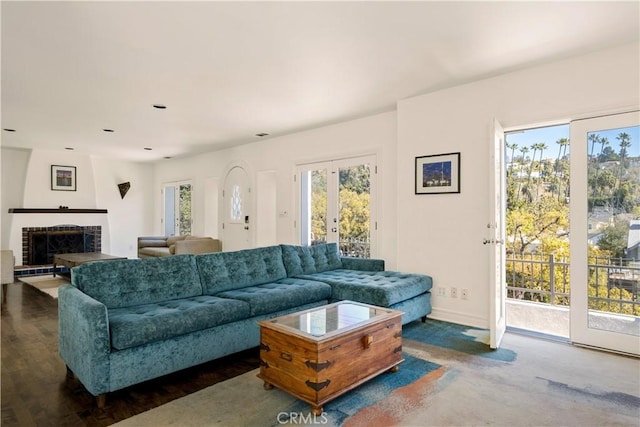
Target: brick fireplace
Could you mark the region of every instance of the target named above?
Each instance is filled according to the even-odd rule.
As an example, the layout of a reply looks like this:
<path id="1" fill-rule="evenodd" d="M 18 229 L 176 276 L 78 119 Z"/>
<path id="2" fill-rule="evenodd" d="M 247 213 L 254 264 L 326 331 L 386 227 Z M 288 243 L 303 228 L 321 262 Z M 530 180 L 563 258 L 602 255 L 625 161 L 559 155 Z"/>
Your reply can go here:
<path id="1" fill-rule="evenodd" d="M 22 243 L 23 265 L 30 266 L 49 265 L 53 263 L 53 255 L 60 253 L 70 253 L 101 252 L 102 240 L 101 226 L 97 225 L 84 226 L 74 225 L 56 225 L 58 226 L 40 227 L 22 227 Z"/>

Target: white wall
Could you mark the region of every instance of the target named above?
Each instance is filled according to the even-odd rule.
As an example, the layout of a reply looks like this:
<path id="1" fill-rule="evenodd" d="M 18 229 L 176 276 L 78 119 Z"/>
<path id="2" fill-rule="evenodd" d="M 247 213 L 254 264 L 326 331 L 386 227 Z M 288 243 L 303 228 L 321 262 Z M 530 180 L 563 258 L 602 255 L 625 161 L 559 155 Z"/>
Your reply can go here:
<path id="1" fill-rule="evenodd" d="M 377 154 L 380 203 L 378 209 L 379 246 L 382 250 L 377 255 L 386 260 L 389 267 L 394 268 L 396 251 L 396 206 L 392 203 L 384 203 L 385 200 L 393 200 L 395 196 L 395 169 L 396 119 L 395 112 L 389 112 L 280 137 L 274 137 L 241 146 L 183 159 L 167 160 L 156 164 L 155 188 L 159 190 L 163 182 L 192 179 L 194 183 L 192 199 L 193 218 L 192 235 L 203 234 L 207 219 L 204 207 L 207 203 L 204 193 L 208 180 L 219 178 L 219 187 L 223 188 L 225 173 L 233 163 L 241 162 L 247 166 L 251 174 L 252 187 L 256 188 L 255 178 L 262 173 L 275 173 L 276 213 L 275 238 L 278 243 L 296 243 L 297 239 L 294 227 L 295 216 L 293 175 L 297 164 L 365 154 Z M 157 196 L 154 222 L 156 233 L 161 231 L 161 213 L 159 191 Z M 285 211 L 289 213 L 285 217 L 278 214 Z M 224 235 L 219 229 L 221 238 L 224 246 Z M 252 204 L 257 207 L 255 199 Z"/>
<path id="2" fill-rule="evenodd" d="M 2 231 L 0 243 L 0 248 L 5 249 L 11 249 L 9 244 L 12 218 L 7 212 L 9 208 L 23 207 L 24 188 L 31 150 L 3 148 L 0 151 L 2 154 L 0 175 L 2 184 L 0 196 L 0 217 L 2 225 Z"/>
<path id="3" fill-rule="evenodd" d="M 123 256 L 132 257 L 137 256 L 136 236 L 152 233 L 153 229 L 149 220 L 153 215 L 152 197 L 153 165 L 111 160 L 68 151 L 24 150 L 2 147 L 2 186 L 1 205 L 2 235 L 1 248 L 13 249 L 17 264 L 21 264 L 22 256 L 21 233 L 22 227 L 37 226 L 51 226 L 64 224 L 85 225 L 100 225 L 102 229 L 102 252 Z M 50 171 L 53 164 L 77 167 L 77 191 L 51 191 Z M 108 209 L 108 214 L 8 214 L 8 208 L 57 208 L 62 205 L 72 208 Z M 124 200 L 120 198 L 117 184 L 129 180 L 132 186 Z"/>
<path id="4" fill-rule="evenodd" d="M 125 256 L 130 258 L 137 257 L 137 237 L 150 234 L 154 231 L 150 220 L 153 216 L 153 165 L 149 164 L 117 161 L 110 159 L 92 157 L 96 187 L 96 200 L 97 206 L 107 208 L 110 234 L 110 252 L 103 251 L 114 255 Z M 131 186 L 123 199 L 120 194 L 118 184 L 129 181 Z"/>
<path id="5" fill-rule="evenodd" d="M 397 203 L 398 208 L 398 269 L 433 275 L 434 285 L 469 289 L 469 300 L 433 296 L 434 311 L 431 317 L 482 327 L 489 326 L 489 247 L 481 243 L 487 235 L 490 197 L 489 191 L 491 130 L 494 116 L 506 127 L 522 126 L 580 117 L 631 107 L 637 108 L 640 103 L 639 68 L 639 47 L 637 43 L 508 74 L 401 101 L 398 105 Z M 433 195 L 414 195 L 414 168 L 415 156 L 461 151 L 461 194 Z"/>

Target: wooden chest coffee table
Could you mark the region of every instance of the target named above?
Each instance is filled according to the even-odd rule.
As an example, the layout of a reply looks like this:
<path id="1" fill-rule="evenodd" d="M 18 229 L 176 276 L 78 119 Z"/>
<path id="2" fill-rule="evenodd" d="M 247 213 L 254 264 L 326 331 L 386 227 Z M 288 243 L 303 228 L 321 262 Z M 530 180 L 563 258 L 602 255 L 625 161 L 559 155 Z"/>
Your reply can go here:
<path id="1" fill-rule="evenodd" d="M 320 415 L 324 404 L 385 371 L 395 372 L 402 361 L 402 338 L 401 311 L 394 310 L 348 301 L 332 304 L 268 320 L 258 322 L 261 328 L 260 358 L 261 362 L 259 377 L 263 380 L 265 389 L 277 387 L 311 404 L 313 414 Z"/>
<path id="2" fill-rule="evenodd" d="M 53 262 L 53 277 L 56 277 L 56 269 L 58 265 L 65 266 L 69 268 L 88 262 L 113 260 L 122 259 L 126 259 L 126 257 L 115 256 L 97 252 L 88 252 L 86 253 L 69 253 L 55 254 Z"/>

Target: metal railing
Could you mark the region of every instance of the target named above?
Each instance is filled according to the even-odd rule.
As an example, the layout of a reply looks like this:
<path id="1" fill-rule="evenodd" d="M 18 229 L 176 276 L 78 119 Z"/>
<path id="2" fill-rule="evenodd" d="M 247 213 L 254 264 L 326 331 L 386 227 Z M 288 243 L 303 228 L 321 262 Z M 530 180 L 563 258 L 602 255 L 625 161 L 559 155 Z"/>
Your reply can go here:
<path id="1" fill-rule="evenodd" d="M 340 238 L 339 245 L 341 255 L 345 256 L 361 258 L 370 258 L 370 242 L 369 238 L 352 238 Z"/>
<path id="2" fill-rule="evenodd" d="M 345 256 L 361 258 L 370 258 L 370 241 L 368 237 L 363 238 L 347 237 L 341 237 L 339 241 L 339 250 L 341 255 Z M 325 236 L 312 240 L 311 245 L 326 243 L 326 238 Z"/>
<path id="3" fill-rule="evenodd" d="M 563 258 L 558 259 L 552 254 L 547 256 L 535 254 L 507 254 L 506 267 L 507 298 L 530 301 L 554 305 L 569 306 L 570 300 L 569 273 L 569 262 Z M 640 315 L 640 302 L 639 298 L 640 270 L 637 261 L 622 259 L 597 259 L 588 265 L 589 271 L 589 308 L 609 312 Z"/>

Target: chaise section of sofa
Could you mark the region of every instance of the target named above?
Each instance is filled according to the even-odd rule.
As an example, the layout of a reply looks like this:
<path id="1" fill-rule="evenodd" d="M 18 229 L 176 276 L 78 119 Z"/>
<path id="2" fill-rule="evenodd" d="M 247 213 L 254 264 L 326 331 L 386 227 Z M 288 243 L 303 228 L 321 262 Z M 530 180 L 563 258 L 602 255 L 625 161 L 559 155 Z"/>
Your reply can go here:
<path id="1" fill-rule="evenodd" d="M 283 259 L 288 276 L 329 284 L 332 288 L 332 300 L 351 300 L 373 305 L 404 311 L 402 322 L 405 324 L 424 317 L 431 312 L 431 299 L 432 277 L 422 274 L 385 271 L 383 260 L 340 257 L 336 243 L 309 246 L 281 245 L 283 250 Z"/>
<path id="2" fill-rule="evenodd" d="M 138 237 L 138 258 L 146 258 L 161 257 L 182 254 L 198 254 L 218 252 L 222 251 L 222 244 L 220 240 L 209 237 L 189 236 L 144 236 Z"/>

